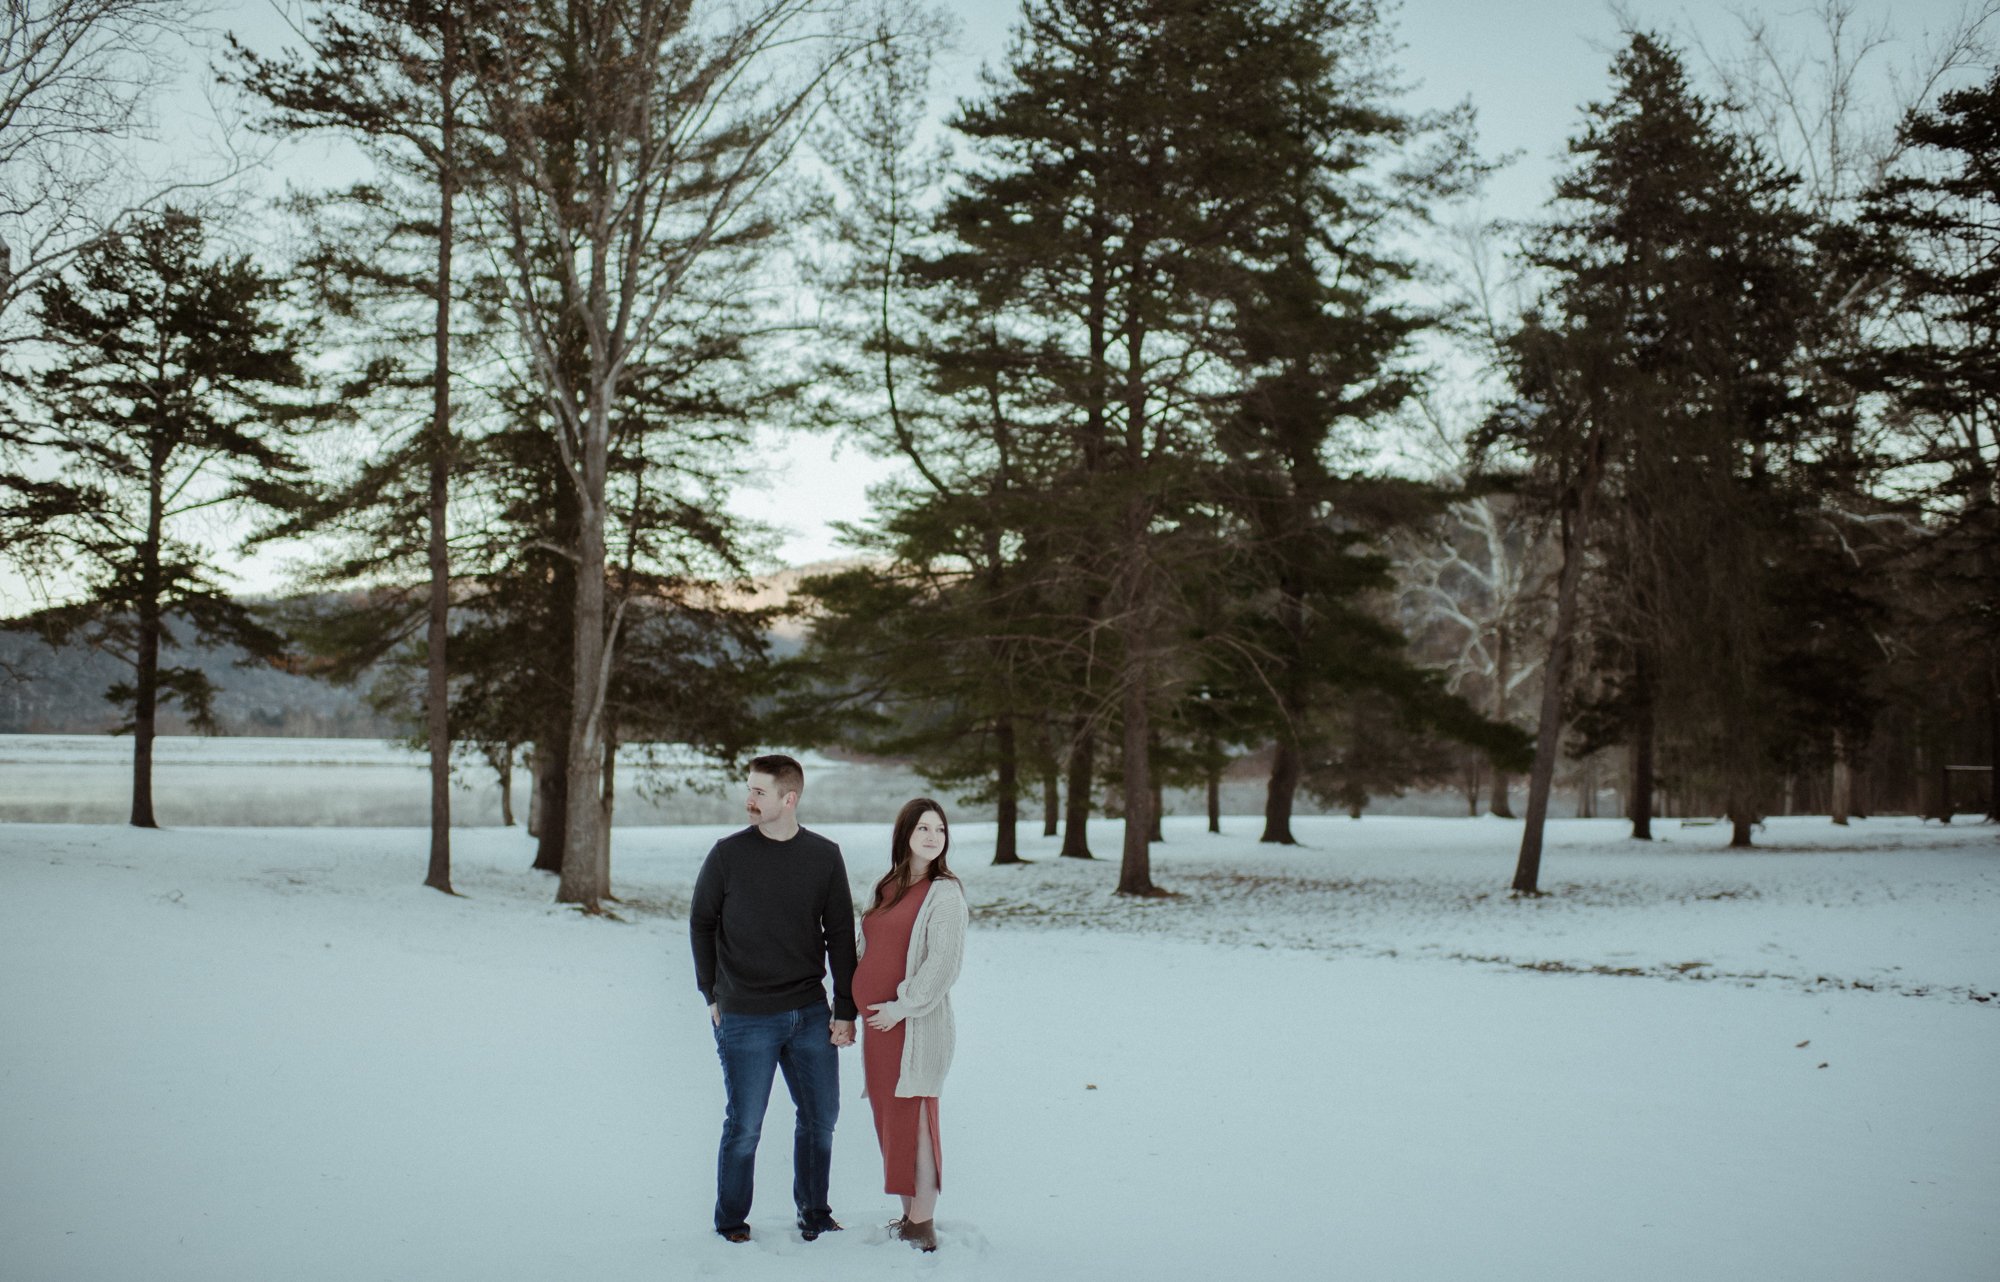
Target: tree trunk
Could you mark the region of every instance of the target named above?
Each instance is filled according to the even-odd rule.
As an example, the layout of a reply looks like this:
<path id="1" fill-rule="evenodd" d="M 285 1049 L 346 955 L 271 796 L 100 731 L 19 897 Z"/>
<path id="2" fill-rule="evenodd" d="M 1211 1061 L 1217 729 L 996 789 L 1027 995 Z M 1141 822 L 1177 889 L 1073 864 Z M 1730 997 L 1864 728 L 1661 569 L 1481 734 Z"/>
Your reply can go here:
<path id="1" fill-rule="evenodd" d="M 1090 815 L 1094 772 L 1095 731 L 1079 727 L 1069 752 L 1066 805 L 1061 856 L 1088 859 L 1093 857 L 1088 845 L 1087 824 Z"/>
<path id="2" fill-rule="evenodd" d="M 453 96 L 457 69 L 457 32 L 451 5 L 447 2 L 439 11 L 441 46 L 438 87 L 440 107 L 439 219 L 433 383 L 433 409 L 428 452 L 428 547 L 429 591 L 427 637 L 427 729 L 430 777 L 430 847 L 425 885 L 452 894 L 450 870 L 450 738 L 447 648 L 450 583 L 446 521 L 449 474 L 452 451 L 449 388 L 453 250 L 455 105 Z"/>
<path id="3" fill-rule="evenodd" d="M 515 826 L 511 787 L 515 748 L 514 744 L 507 744 L 500 760 L 498 773 L 499 790 L 503 827 L 511 827 Z"/>
<path id="4" fill-rule="evenodd" d="M 1281 735 L 1276 746 L 1267 787 L 1264 828 L 1258 842 L 1290 845 L 1297 844 L 1290 826 L 1297 787 L 1301 776 L 1301 764 L 1298 750 L 1289 737 Z"/>
<path id="5" fill-rule="evenodd" d="M 543 794 L 544 782 L 543 753 L 539 744 L 530 744 L 526 761 L 529 777 L 529 801 L 526 833 L 531 838 L 538 838 L 542 831 L 544 798 Z"/>
<path id="6" fill-rule="evenodd" d="M 1742 805 L 1738 798 L 1731 797 L 1726 808 L 1732 828 L 1732 836 L 1729 844 L 1730 848 L 1748 848 L 1752 846 L 1752 828 L 1757 818 Z"/>
<path id="7" fill-rule="evenodd" d="M 565 863 L 568 799 L 568 733 L 566 726 L 537 751 L 537 789 L 540 811 L 537 851 L 532 866 L 536 870 L 560 874 Z"/>
<path id="8" fill-rule="evenodd" d="M 1119 629 L 1126 669 L 1122 706 L 1123 738 L 1121 768 L 1124 816 L 1121 866 L 1117 894 L 1154 897 L 1163 893 L 1151 880 L 1149 843 L 1154 813 L 1150 750 L 1154 735 L 1150 718 L 1158 588 L 1154 582 L 1149 531 L 1155 514 L 1142 486 L 1136 486 L 1124 509 L 1119 580 L 1123 589 Z M 1134 237 L 1119 247 L 1119 256 L 1128 260 L 1123 332 L 1124 342 L 1122 465 L 1129 479 L 1143 478 L 1150 463 L 1147 418 L 1146 318 L 1138 301 L 1145 293 L 1139 282 L 1146 271 L 1144 237 Z"/>
<path id="9" fill-rule="evenodd" d="M 608 447 L 608 388 L 598 387 L 592 394 L 582 464 L 574 625 L 573 698 L 567 768 L 566 850 L 572 857 L 564 860 L 556 901 L 597 913 L 604 889 L 599 878 L 598 850 L 602 824 L 602 775 L 605 738 L 605 702 L 609 648 L 606 626 L 605 476 Z"/>
<path id="10" fill-rule="evenodd" d="M 155 446 L 149 469 L 148 520 L 146 538 L 140 549 L 141 584 L 137 602 L 138 626 L 136 641 L 133 726 L 134 740 L 134 768 L 130 818 L 131 827 L 156 828 L 152 784 L 154 747 L 157 718 L 159 653 L 162 633 L 161 615 L 162 575 L 160 564 L 165 502 L 164 493 L 165 456 Z"/>
<path id="11" fill-rule="evenodd" d="M 1206 783 L 1206 808 L 1208 824 L 1207 832 L 1219 834 L 1221 832 L 1220 823 L 1221 812 L 1220 791 L 1221 772 L 1219 768 L 1211 767 L 1208 773 Z"/>
<path id="12" fill-rule="evenodd" d="M 1511 659 L 1508 628 L 1503 627 L 1498 630 L 1496 650 L 1495 689 L 1493 719 L 1504 724 L 1508 717 L 1508 685 L 1511 673 Z M 1496 764 L 1493 771 L 1490 811 L 1494 816 L 1507 819 L 1515 818 L 1510 805 L 1510 774 Z"/>
<path id="13" fill-rule="evenodd" d="M 1003 714 L 997 721 L 995 732 L 997 763 L 996 840 L 993 864 L 1016 864 L 1024 862 L 1018 854 L 1016 825 L 1018 820 L 1019 792 L 1015 724 L 1011 714 Z"/>
<path id="14" fill-rule="evenodd" d="M 158 692 L 158 659 L 161 629 L 157 604 L 141 601 L 136 662 L 133 729 L 134 736 L 133 779 L 130 816 L 130 825 L 143 828 L 156 828 L 152 791 L 153 762 L 156 731 Z"/>
<path id="15" fill-rule="evenodd" d="M 1157 770 L 1152 770 L 1151 775 L 1148 840 L 1153 843 L 1163 843 L 1162 820 L 1164 811 L 1163 784 Z M 1149 767 L 1152 758 L 1158 751 L 1157 743 L 1149 737 L 1148 748 Z"/>
<path id="16" fill-rule="evenodd" d="M 450 380 L 455 188 L 454 146 L 456 126 L 453 95 L 457 68 L 456 25 L 448 3 L 440 11 L 442 54 L 440 62 L 440 217 L 438 243 L 436 316 L 434 327 L 433 415 L 430 435 L 427 520 L 430 591 L 427 637 L 427 684 L 431 787 L 431 838 L 426 885 L 450 894 L 450 756 L 448 636 L 450 589 L 447 518 L 449 477 L 452 454 Z"/>
<path id="17" fill-rule="evenodd" d="M 546 583 L 546 617 L 571 621 L 571 626 L 555 630 L 547 648 L 553 652 L 537 658 L 548 673 L 549 704 L 540 710 L 542 719 L 537 747 L 545 783 L 540 790 L 543 804 L 534 869 L 560 874 L 566 861 L 568 816 L 568 770 L 574 701 L 573 619 L 576 610 L 577 582 L 575 564 L 566 556 L 551 556 Z M 551 500 L 555 518 L 551 530 L 557 546 L 575 547 L 580 526 L 578 493 L 559 461 Z"/>
<path id="18" fill-rule="evenodd" d="M 1986 677 L 1987 700 L 1988 758 L 1986 822 L 2000 822 L 2000 648 L 1989 647 Z"/>
<path id="19" fill-rule="evenodd" d="M 615 804 L 616 755 L 618 742 L 617 726 L 607 719 L 603 750 L 599 835 L 597 850 L 597 875 L 600 892 L 605 899 L 615 902 L 610 875 L 610 852 Z"/>
<path id="20" fill-rule="evenodd" d="M 1123 733 L 1122 790 L 1124 817 L 1121 867 L 1117 894 L 1153 897 L 1162 893 L 1151 880 L 1148 836 L 1151 830 L 1152 793 L 1149 756 L 1149 683 L 1146 657 L 1142 648 L 1127 679 L 1128 684 L 1123 701 Z M 1128 646 L 1128 655 L 1139 647 Z"/>
<path id="21" fill-rule="evenodd" d="M 1049 768 L 1042 776 L 1043 800 L 1043 838 L 1057 837 L 1060 825 L 1060 794 L 1055 763 L 1051 761 Z"/>
<path id="22" fill-rule="evenodd" d="M 452 895 L 452 731 L 450 727 L 450 686 L 444 665 L 444 641 L 450 579 L 444 567 L 444 462 L 435 458 L 430 465 L 430 623 L 426 629 L 428 649 L 424 687 L 424 729 L 430 744 L 430 865 L 424 874 L 425 885 Z"/>
<path id="23" fill-rule="evenodd" d="M 1836 825 L 1848 826 L 1852 802 L 1852 770 L 1844 737 L 1837 729 L 1834 734 L 1834 757 L 1830 809 L 1831 822 Z"/>
<path id="24" fill-rule="evenodd" d="M 1640 693 L 1634 719 L 1632 756 L 1631 839 L 1652 840 L 1653 799 L 1655 788 L 1655 719 L 1650 683 L 1649 663 L 1642 650 L 1635 663 Z"/>
<path id="25" fill-rule="evenodd" d="M 1518 894 L 1539 895 L 1538 882 L 1544 831 L 1562 728 L 1561 703 L 1574 631 L 1580 583 L 1585 561 L 1604 444 L 1600 433 L 1593 431 L 1585 446 L 1583 467 L 1578 483 L 1576 511 L 1562 511 L 1563 564 L 1558 584 L 1557 614 L 1548 658 L 1543 667 L 1543 687 L 1522 840 L 1512 890 Z"/>
<path id="26" fill-rule="evenodd" d="M 1278 618 L 1288 643 L 1289 664 L 1278 674 L 1279 687 L 1274 693 L 1278 703 L 1279 722 L 1276 748 L 1267 787 L 1264 828 L 1258 842 L 1288 845 L 1297 844 L 1291 826 L 1297 788 L 1302 774 L 1301 751 L 1298 740 L 1303 728 L 1308 699 L 1302 670 L 1306 628 L 1301 589 L 1288 580 L 1279 584 Z"/>
<path id="27" fill-rule="evenodd" d="M 1949 758 L 1934 737 L 1938 732 L 1921 717 L 1912 728 L 1916 741 L 1912 746 L 1910 774 L 1907 786 L 1916 799 L 1916 811 L 1925 819 L 1937 819 L 1949 823 L 1950 807 L 1948 803 L 1948 780 L 1940 764 Z"/>

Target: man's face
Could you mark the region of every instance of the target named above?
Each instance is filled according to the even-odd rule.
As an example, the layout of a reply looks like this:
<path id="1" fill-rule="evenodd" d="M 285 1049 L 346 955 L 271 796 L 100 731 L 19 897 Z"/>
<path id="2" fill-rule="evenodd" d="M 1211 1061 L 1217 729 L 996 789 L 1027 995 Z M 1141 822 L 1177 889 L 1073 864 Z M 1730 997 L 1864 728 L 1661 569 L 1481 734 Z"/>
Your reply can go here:
<path id="1" fill-rule="evenodd" d="M 783 815 L 787 795 L 780 792 L 777 780 L 772 775 L 753 771 L 748 776 L 748 784 L 746 809 L 753 822 L 759 824 L 774 822 Z"/>

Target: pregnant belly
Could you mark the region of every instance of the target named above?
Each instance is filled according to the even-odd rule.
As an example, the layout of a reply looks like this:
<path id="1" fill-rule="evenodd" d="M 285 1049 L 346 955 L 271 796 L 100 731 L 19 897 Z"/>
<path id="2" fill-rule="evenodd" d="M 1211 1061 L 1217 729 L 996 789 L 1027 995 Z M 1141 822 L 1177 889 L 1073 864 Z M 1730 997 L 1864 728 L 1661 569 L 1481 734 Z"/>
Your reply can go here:
<path id="1" fill-rule="evenodd" d="M 901 964 L 890 965 L 891 959 L 885 958 L 876 964 L 875 954 L 871 953 L 862 958 L 857 967 L 852 983 L 852 992 L 857 1003 L 866 1005 L 892 1000 L 903 977 Z"/>

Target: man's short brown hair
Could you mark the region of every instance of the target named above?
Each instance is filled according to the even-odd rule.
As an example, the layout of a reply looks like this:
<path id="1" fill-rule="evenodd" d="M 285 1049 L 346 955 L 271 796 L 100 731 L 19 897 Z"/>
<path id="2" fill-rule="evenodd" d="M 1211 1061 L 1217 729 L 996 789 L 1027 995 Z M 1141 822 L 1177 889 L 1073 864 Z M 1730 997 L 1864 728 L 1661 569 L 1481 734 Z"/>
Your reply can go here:
<path id="1" fill-rule="evenodd" d="M 747 769 L 752 773 L 763 773 L 772 777 L 777 786 L 780 798 L 787 792 L 796 792 L 802 795 L 804 782 L 803 766 L 792 756 L 781 754 L 769 754 L 752 758 Z"/>

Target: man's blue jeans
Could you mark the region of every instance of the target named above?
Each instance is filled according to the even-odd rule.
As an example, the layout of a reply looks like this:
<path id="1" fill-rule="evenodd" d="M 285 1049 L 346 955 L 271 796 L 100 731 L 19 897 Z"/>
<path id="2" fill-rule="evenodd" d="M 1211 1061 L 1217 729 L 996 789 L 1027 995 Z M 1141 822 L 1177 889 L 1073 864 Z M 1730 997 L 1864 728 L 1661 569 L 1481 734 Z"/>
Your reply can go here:
<path id="1" fill-rule="evenodd" d="M 797 1112 L 794 1142 L 794 1199 L 800 1221 L 813 1226 L 832 1219 L 828 1200 L 832 1137 L 839 1110 L 838 1053 L 829 1038 L 830 1011 L 824 1003 L 770 1015 L 723 1013 L 714 1031 L 724 1076 L 727 1104 L 718 1160 L 718 1197 L 715 1210 L 715 1229 L 722 1234 L 746 1227 L 754 1189 L 755 1156 L 776 1070 L 782 1070 Z"/>

